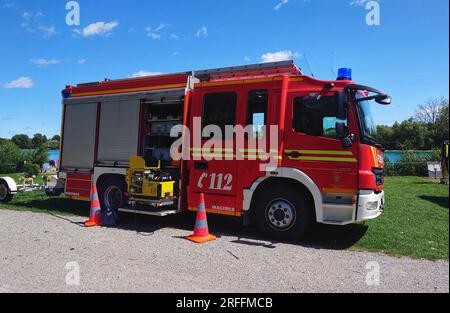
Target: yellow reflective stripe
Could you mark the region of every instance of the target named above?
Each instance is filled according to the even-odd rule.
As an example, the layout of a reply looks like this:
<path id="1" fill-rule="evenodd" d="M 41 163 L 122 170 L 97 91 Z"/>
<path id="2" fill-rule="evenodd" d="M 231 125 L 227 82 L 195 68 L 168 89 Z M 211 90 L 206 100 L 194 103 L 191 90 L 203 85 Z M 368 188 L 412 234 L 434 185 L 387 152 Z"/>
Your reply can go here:
<path id="1" fill-rule="evenodd" d="M 257 153 L 268 153 L 264 150 L 266 149 L 239 149 L 240 152 Z M 278 150 L 270 150 L 270 153 L 278 153 Z"/>
<path id="2" fill-rule="evenodd" d="M 289 154 L 293 152 L 297 152 L 301 154 L 305 154 L 326 155 L 336 155 L 353 156 L 353 152 L 349 151 L 337 151 L 317 150 L 286 150 L 285 152 Z"/>
<path id="3" fill-rule="evenodd" d="M 372 147 L 370 147 L 372 151 L 373 159 L 374 159 L 375 167 L 379 167 L 378 157 L 377 155 L 376 148 Z"/>
<path id="4" fill-rule="evenodd" d="M 284 158 L 281 156 L 267 155 L 256 155 L 258 154 L 250 155 L 240 155 L 238 156 L 234 154 L 230 154 L 214 153 L 216 154 L 203 152 L 204 153 L 193 153 L 192 155 L 195 157 L 200 157 L 221 158 L 231 158 L 236 159 L 238 158 L 254 160 L 258 160 L 259 157 L 265 157 L 267 160 L 272 159 L 282 160 Z"/>
<path id="5" fill-rule="evenodd" d="M 214 151 L 214 153 L 227 152 L 234 152 L 234 149 L 216 148 L 210 148 L 212 149 L 204 148 L 191 148 L 191 151 L 195 151 L 204 152 L 210 153 Z"/>
<path id="6" fill-rule="evenodd" d="M 358 163 L 357 159 L 353 158 L 348 158 L 328 157 L 301 157 L 295 158 L 291 157 L 288 159 L 294 160 L 313 161 L 319 161 L 338 162 Z"/>

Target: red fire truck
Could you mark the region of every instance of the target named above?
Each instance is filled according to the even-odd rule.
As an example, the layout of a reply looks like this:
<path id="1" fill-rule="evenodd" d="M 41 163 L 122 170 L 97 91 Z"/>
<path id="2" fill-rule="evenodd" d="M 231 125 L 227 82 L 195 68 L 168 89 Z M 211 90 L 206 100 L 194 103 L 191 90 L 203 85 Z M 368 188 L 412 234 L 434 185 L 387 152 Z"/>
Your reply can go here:
<path id="1" fill-rule="evenodd" d="M 63 112 L 62 141 L 59 180 L 66 196 L 89 201 L 92 182 L 97 185 L 103 210 L 128 212 L 160 216 L 196 210 L 200 193 L 205 195 L 207 209 L 209 213 L 240 217 L 245 225 L 255 222 L 266 235 L 280 239 L 292 239 L 301 237 L 313 222 L 337 225 L 345 225 L 377 218 L 384 210 L 383 148 L 376 140 L 376 129 L 371 112 L 372 101 L 385 105 L 391 102 L 389 96 L 373 88 L 356 84 L 352 81 L 350 69 L 341 69 L 337 80 L 325 81 L 305 76 L 292 61 L 270 63 L 119 80 L 109 80 L 66 87 L 63 91 Z M 250 127 L 255 131 L 237 140 L 235 135 L 210 138 L 204 132 L 194 145 L 195 135 L 192 129 L 195 119 L 200 119 L 203 126 L 214 125 L 222 130 L 226 125 Z M 178 138 L 171 137 L 171 129 L 181 125 L 186 128 L 180 132 L 185 158 L 180 161 L 172 159 L 171 148 Z M 260 165 L 270 161 L 257 156 L 266 153 L 276 164 L 263 172 Z M 278 139 L 275 146 L 267 139 L 273 137 L 275 131 Z M 257 149 L 250 142 L 258 141 Z"/>

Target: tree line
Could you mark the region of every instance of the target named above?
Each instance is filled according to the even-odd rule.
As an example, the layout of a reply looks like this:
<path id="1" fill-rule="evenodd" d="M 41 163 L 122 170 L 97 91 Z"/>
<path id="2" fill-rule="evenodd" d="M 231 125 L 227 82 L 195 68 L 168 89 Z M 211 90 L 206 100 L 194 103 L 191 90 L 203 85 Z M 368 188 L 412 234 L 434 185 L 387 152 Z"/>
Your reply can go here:
<path id="1" fill-rule="evenodd" d="M 54 136 L 49 140 L 44 134 L 35 134 L 31 139 L 28 135 L 20 134 L 8 139 L 4 139 L 0 138 L 0 173 L 3 174 L 22 172 L 29 173 L 29 175 L 34 175 L 39 172 L 43 165 L 48 162 L 49 154 L 50 149 L 54 150 L 59 149 L 60 143 L 60 136 Z"/>
<path id="2" fill-rule="evenodd" d="M 19 134 L 12 137 L 11 141 L 18 146 L 21 150 L 34 149 L 38 149 L 41 145 L 46 144 L 48 145 L 49 149 L 54 150 L 58 150 L 59 148 L 61 139 L 59 135 L 56 135 L 49 139 L 43 134 L 36 134 L 31 138 L 27 135 L 23 134 Z"/>
<path id="3" fill-rule="evenodd" d="M 414 116 L 402 122 L 397 122 L 391 126 L 378 126 L 378 142 L 382 144 L 387 150 L 431 150 L 440 149 L 444 141 L 449 139 L 449 101 L 445 98 L 436 98 L 429 100 L 425 105 L 420 105 Z"/>

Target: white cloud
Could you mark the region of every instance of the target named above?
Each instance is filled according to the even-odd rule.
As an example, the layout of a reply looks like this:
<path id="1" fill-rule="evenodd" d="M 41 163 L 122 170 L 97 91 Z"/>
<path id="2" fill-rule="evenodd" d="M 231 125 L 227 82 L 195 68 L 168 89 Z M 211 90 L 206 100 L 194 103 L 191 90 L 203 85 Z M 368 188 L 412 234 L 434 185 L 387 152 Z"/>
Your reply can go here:
<path id="1" fill-rule="evenodd" d="M 43 12 L 37 11 L 36 13 L 30 12 L 23 12 L 22 17 L 23 21 L 19 24 L 26 32 L 34 34 L 41 34 L 45 38 L 49 38 L 59 33 L 56 30 L 55 26 L 46 26 L 41 23 L 41 21 L 44 16 Z"/>
<path id="2" fill-rule="evenodd" d="M 27 20 L 28 21 L 32 19 L 33 15 L 32 13 L 28 12 L 24 12 L 22 15 L 23 19 Z"/>
<path id="3" fill-rule="evenodd" d="M 51 26 L 47 27 L 41 25 L 36 28 L 40 31 L 41 31 L 44 36 L 44 37 L 49 38 L 57 34 L 59 34 L 58 33 L 55 28 L 55 26 Z"/>
<path id="4" fill-rule="evenodd" d="M 81 65 L 86 63 L 86 59 L 83 58 L 78 60 L 78 64 L 80 64 Z"/>
<path id="5" fill-rule="evenodd" d="M 11 89 L 22 88 L 29 89 L 27 88 L 32 88 L 34 84 L 31 78 L 27 77 L 21 77 L 8 83 L 3 84 L 3 87 L 6 89 Z"/>
<path id="6" fill-rule="evenodd" d="M 178 51 L 176 51 L 172 53 L 172 56 L 176 56 L 180 54 L 180 52 Z"/>
<path id="7" fill-rule="evenodd" d="M 147 36 L 152 39 L 154 40 L 158 40 L 161 39 L 161 35 L 156 33 L 148 33 Z"/>
<path id="8" fill-rule="evenodd" d="M 208 32 L 208 30 L 206 26 L 202 26 L 196 33 L 195 37 L 196 35 L 196 37 L 207 36 Z"/>
<path id="9" fill-rule="evenodd" d="M 169 26 L 170 26 L 169 24 L 161 23 L 160 22 L 159 26 L 153 29 L 152 27 L 146 27 L 145 30 L 147 32 L 147 36 L 152 39 L 154 40 L 158 40 L 161 39 L 162 35 L 161 37 L 160 31 Z M 173 40 L 172 36 L 171 37 Z"/>
<path id="10" fill-rule="evenodd" d="M 29 60 L 36 65 L 43 67 L 47 67 L 48 65 L 52 65 L 59 64 L 62 62 L 59 60 L 54 58 L 50 59 L 38 58 L 39 59 L 35 59 Z"/>
<path id="11" fill-rule="evenodd" d="M 286 50 L 282 51 L 274 52 L 269 52 L 262 55 L 261 59 L 263 63 L 273 62 L 284 61 L 289 60 L 294 58 L 298 58 L 301 56 L 300 53 L 296 52 L 292 52 L 291 50 Z"/>
<path id="12" fill-rule="evenodd" d="M 277 4 L 274 8 L 275 10 L 279 10 L 283 7 L 288 4 L 289 0 L 283 0 Z"/>
<path id="13" fill-rule="evenodd" d="M 80 34 L 85 37 L 106 35 L 112 32 L 114 28 L 118 27 L 119 23 L 115 21 L 114 21 L 106 23 L 104 22 L 99 22 L 93 23 L 87 26 L 80 31 L 79 29 L 75 30 L 76 33 Z"/>
<path id="14" fill-rule="evenodd" d="M 176 34 L 171 34 L 170 37 L 171 39 L 175 40 L 179 39 L 179 36 Z"/>
<path id="15" fill-rule="evenodd" d="M 251 58 L 247 56 L 244 58 L 244 61 L 249 62 L 251 61 Z"/>
<path id="16" fill-rule="evenodd" d="M 155 32 L 158 32 L 167 27 L 170 26 L 169 24 L 161 23 L 160 24 L 155 30 Z"/>
<path id="17" fill-rule="evenodd" d="M 160 72 L 156 72 L 144 71 L 142 70 L 131 74 L 130 77 L 135 78 L 149 76 L 155 76 L 164 74 Z"/>

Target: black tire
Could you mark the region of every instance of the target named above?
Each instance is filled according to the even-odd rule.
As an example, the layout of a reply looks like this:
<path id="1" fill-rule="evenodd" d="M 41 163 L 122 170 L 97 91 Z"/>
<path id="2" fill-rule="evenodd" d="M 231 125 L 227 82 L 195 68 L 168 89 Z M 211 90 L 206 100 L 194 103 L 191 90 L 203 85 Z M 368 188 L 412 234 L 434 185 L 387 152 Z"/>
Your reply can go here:
<path id="1" fill-rule="evenodd" d="M 48 197 L 50 198 L 57 197 L 61 196 L 62 192 L 54 190 L 46 190 L 45 192 Z"/>
<path id="2" fill-rule="evenodd" d="M 11 192 L 7 183 L 2 180 L 1 182 L 0 180 L 0 203 L 7 203 L 11 202 L 14 196 Z"/>
<path id="3" fill-rule="evenodd" d="M 119 208 L 123 206 L 125 202 L 126 183 L 122 178 L 115 176 L 110 176 L 99 182 L 98 187 L 98 193 L 102 211 L 110 210 L 117 213 Z"/>
<path id="4" fill-rule="evenodd" d="M 276 187 L 259 194 L 259 198 L 256 202 L 255 211 L 255 216 L 258 227 L 263 234 L 270 238 L 290 241 L 300 239 L 308 230 L 313 220 L 313 209 L 309 203 L 302 194 L 289 188 Z"/>

